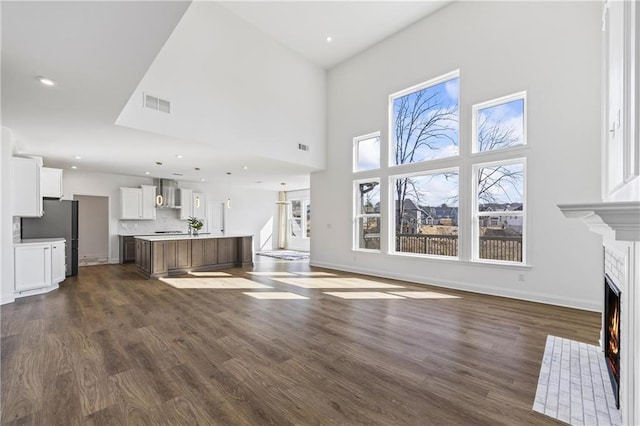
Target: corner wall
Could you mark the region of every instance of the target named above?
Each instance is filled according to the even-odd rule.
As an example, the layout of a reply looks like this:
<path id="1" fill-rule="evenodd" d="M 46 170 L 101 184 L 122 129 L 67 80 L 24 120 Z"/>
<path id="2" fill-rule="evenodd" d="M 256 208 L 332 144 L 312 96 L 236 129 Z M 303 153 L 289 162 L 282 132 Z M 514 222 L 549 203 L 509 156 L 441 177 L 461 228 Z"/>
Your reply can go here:
<path id="1" fill-rule="evenodd" d="M 10 303 L 14 301 L 13 238 L 13 218 L 11 214 L 11 159 L 14 142 L 14 137 L 12 132 L 8 128 L 2 127 L 0 150 L 0 184 L 2 197 L 0 197 L 0 252 L 1 256 L 0 263 L 0 304 Z"/>
<path id="2" fill-rule="evenodd" d="M 447 287 L 599 311 L 601 306 L 602 251 L 598 238 L 576 223 L 564 219 L 556 204 L 599 200 L 600 154 L 600 4 L 596 2 L 455 2 L 331 70 L 328 75 L 328 170 L 312 173 L 311 181 L 314 222 L 311 243 L 311 264 Z M 460 68 L 460 144 L 470 144 L 472 104 L 527 90 L 529 156 L 528 167 L 529 267 L 502 267 L 470 262 L 430 259 L 382 253 L 352 251 L 352 141 L 354 137 L 380 130 L 383 142 L 388 139 L 388 95 L 393 93 Z M 469 211 L 461 212 L 460 221 L 471 221 Z M 381 177 L 385 181 L 389 174 L 386 170 Z M 389 221 L 383 217 L 383 229 Z"/>

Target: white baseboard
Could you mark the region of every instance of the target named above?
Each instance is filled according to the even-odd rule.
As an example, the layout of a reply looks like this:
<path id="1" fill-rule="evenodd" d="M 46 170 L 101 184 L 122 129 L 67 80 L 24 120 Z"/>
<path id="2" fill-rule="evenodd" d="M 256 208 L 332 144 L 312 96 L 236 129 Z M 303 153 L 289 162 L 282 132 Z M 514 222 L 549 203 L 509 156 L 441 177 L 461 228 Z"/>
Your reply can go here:
<path id="1" fill-rule="evenodd" d="M 601 312 L 601 307 L 599 303 L 588 300 L 576 298 L 569 298 L 558 296 L 552 296 L 540 293 L 515 290 L 508 290 L 503 288 L 480 286 L 476 284 L 450 281 L 446 280 L 434 280 L 426 278 L 422 276 L 416 276 L 409 274 L 402 274 L 372 269 L 371 268 L 363 269 L 347 265 L 320 262 L 311 260 L 309 266 L 313 266 L 344 271 L 385 278 L 395 279 L 414 283 L 465 291 L 526 301 L 535 302 L 596 312 Z"/>

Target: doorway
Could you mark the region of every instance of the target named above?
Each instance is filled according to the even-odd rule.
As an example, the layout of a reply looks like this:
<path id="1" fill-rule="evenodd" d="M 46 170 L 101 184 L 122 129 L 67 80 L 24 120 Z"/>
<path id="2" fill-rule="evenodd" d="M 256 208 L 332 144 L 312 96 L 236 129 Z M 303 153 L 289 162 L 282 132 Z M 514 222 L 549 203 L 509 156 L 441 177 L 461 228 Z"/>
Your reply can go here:
<path id="1" fill-rule="evenodd" d="M 109 257 L 109 197 L 98 196 L 74 195 L 74 200 L 78 200 L 78 266 L 84 266 L 108 263 Z"/>

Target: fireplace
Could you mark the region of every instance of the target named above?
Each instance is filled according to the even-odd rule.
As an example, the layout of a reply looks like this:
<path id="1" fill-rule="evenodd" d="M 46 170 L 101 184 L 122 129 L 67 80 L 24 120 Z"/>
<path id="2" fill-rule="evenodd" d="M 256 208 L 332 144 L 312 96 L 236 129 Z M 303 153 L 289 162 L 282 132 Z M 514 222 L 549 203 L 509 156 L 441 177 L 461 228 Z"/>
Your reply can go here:
<path id="1" fill-rule="evenodd" d="M 605 282 L 604 289 L 605 293 L 604 302 L 604 322 L 603 326 L 604 336 L 604 352 L 615 399 L 616 404 L 616 408 L 620 408 L 619 401 L 620 365 L 620 356 L 619 352 L 620 344 L 620 291 L 608 274 L 605 274 Z"/>

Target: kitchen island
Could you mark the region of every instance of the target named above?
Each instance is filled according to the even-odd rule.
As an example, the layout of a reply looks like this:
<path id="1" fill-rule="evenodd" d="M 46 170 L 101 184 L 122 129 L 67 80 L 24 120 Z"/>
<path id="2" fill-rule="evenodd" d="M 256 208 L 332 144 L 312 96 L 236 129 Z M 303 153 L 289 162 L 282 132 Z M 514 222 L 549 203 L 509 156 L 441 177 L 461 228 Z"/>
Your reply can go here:
<path id="1" fill-rule="evenodd" d="M 237 266 L 251 266 L 253 254 L 252 247 L 252 236 L 246 235 L 203 235 L 199 236 L 177 235 L 167 235 L 157 236 L 135 236 L 135 262 L 138 272 L 147 278 L 159 278 L 191 271 L 203 271 L 227 268 Z"/>

